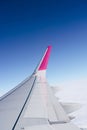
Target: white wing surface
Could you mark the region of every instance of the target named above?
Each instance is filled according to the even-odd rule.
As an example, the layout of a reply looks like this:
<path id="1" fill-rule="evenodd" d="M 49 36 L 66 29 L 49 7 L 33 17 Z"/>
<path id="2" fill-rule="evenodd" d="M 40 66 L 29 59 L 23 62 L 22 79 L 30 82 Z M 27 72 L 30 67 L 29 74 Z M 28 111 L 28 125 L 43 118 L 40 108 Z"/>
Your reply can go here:
<path id="1" fill-rule="evenodd" d="M 46 72 L 49 56 L 50 56 L 51 46 L 48 46 L 42 59 L 40 63 L 31 76 L 25 80 L 12 90 L 0 98 L 0 130 L 79 130 L 79 128 L 73 124 L 70 123 L 70 119 L 67 114 L 62 105 L 58 101 L 55 97 L 52 92 L 52 90 L 47 82 L 46 77 Z"/>

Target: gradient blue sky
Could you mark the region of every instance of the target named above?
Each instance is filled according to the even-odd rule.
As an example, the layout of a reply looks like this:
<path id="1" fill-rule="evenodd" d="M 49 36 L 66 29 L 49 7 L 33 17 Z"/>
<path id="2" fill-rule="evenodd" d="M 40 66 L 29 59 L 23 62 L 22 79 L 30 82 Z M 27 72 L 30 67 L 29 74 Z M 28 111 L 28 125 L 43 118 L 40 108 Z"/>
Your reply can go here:
<path id="1" fill-rule="evenodd" d="M 47 76 L 48 80 L 50 84 L 60 84 L 67 81 L 87 79 L 87 1 L 85 0 L 42 0 L 31 0 L 33 1 L 28 0 L 24 0 L 18 1 L 19 0 L 11 1 L 4 1 L 0 2 L 0 89 L 1 93 L 3 93 L 8 90 L 12 88 L 32 73 L 37 64 L 44 52 L 47 46 L 50 44 L 53 46 L 51 55 L 48 67 Z"/>

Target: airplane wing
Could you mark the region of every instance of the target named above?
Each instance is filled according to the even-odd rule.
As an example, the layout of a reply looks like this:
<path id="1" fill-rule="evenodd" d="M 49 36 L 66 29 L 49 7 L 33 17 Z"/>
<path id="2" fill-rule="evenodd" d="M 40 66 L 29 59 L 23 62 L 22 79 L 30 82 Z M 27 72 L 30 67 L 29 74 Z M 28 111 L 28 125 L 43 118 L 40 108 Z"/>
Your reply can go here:
<path id="1" fill-rule="evenodd" d="M 49 58 L 51 49 L 51 46 L 48 46 L 39 64 L 32 75 L 26 79 L 16 87 L 0 98 L 0 130 L 80 130 L 79 128 L 70 122 L 70 119 L 62 106 L 58 101 L 52 92 L 52 90 L 49 85 L 46 79 L 46 71 Z"/>

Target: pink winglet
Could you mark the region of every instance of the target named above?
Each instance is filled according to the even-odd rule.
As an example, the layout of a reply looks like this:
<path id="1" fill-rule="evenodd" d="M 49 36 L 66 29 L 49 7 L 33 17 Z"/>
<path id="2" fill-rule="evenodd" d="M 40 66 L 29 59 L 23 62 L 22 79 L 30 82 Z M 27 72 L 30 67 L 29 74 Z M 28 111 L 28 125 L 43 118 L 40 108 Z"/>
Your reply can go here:
<path id="1" fill-rule="evenodd" d="M 47 50 L 46 51 L 42 61 L 40 65 L 38 70 L 46 70 L 47 68 L 49 58 L 52 46 L 48 46 Z"/>

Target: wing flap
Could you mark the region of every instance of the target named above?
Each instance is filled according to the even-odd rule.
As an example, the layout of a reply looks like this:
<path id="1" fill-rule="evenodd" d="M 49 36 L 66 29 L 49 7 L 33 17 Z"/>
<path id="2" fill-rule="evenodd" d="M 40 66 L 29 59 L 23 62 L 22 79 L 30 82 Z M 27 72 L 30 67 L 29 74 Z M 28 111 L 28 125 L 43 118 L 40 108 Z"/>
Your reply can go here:
<path id="1" fill-rule="evenodd" d="M 67 124 L 60 124 L 48 125 L 50 124 L 44 125 L 39 125 L 28 127 L 27 127 L 23 130 L 80 130 L 80 129 L 76 127 L 76 126 L 69 123 L 65 123 Z"/>
<path id="2" fill-rule="evenodd" d="M 80 109 L 81 108 L 81 104 L 77 103 L 65 103 L 61 102 L 62 107 L 63 107 L 67 114 L 71 113 Z"/>

